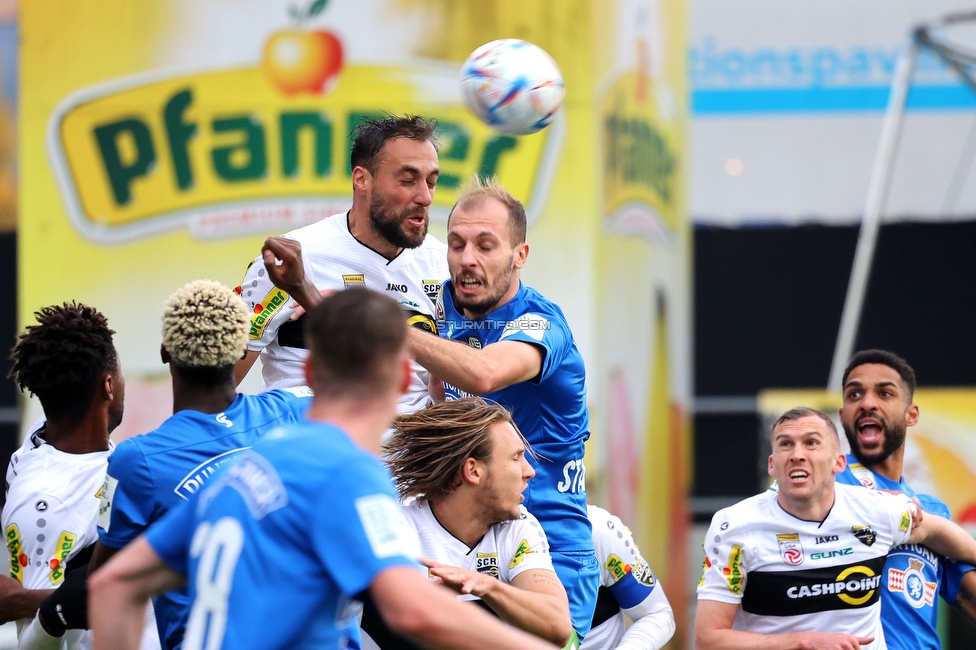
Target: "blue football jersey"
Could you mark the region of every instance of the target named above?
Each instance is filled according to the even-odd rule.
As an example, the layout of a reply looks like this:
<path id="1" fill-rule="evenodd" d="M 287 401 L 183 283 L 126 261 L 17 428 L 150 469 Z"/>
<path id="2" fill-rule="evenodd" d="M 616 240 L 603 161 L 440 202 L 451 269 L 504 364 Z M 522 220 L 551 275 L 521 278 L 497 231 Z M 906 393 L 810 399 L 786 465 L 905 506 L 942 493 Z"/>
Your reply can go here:
<path id="1" fill-rule="evenodd" d="M 479 349 L 500 341 L 519 341 L 537 346 L 543 353 L 542 369 L 537 377 L 482 396 L 506 407 L 525 437 L 539 455 L 538 459 L 530 459 L 537 473 L 525 493 L 525 507 L 541 522 L 554 552 L 593 551 L 591 527 L 587 517 L 585 488 L 584 445 L 589 436 L 584 364 L 562 310 L 534 290 L 521 284 L 514 298 L 480 320 L 466 319 L 453 305 L 450 279 L 442 288 L 436 312 L 441 335 Z M 445 382 L 446 399 L 455 399 L 468 394 Z"/>
<path id="2" fill-rule="evenodd" d="M 889 553 L 884 568 L 881 597 L 882 609 L 882 623 L 888 648 L 894 650 L 941 649 L 941 643 L 937 628 L 938 620 L 938 595 L 951 605 L 955 603 L 962 575 L 975 567 L 953 562 L 921 545 L 906 544 L 893 548 Z M 848 467 L 835 478 L 838 482 L 853 485 L 861 485 L 873 489 L 900 491 L 916 498 L 926 512 L 950 518 L 949 508 L 941 501 L 929 495 L 915 493 L 902 478 L 898 483 L 862 465 L 853 455 L 848 455 Z"/>
<path id="3" fill-rule="evenodd" d="M 342 431 L 330 425 L 310 422 L 277 429 L 226 466 L 195 500 L 175 510 L 147 532 L 147 540 L 169 566 L 187 576 L 191 606 L 183 646 L 185 650 L 257 648 L 264 650 L 338 649 L 358 645 L 358 616 L 361 606 L 356 597 L 368 588 L 381 571 L 396 566 L 420 567 L 415 559 L 420 547 L 392 491 L 391 477 L 379 461 L 354 445 Z"/>
<path id="4" fill-rule="evenodd" d="M 202 488 L 221 465 L 252 445 L 261 436 L 278 425 L 301 420 L 310 403 L 311 391 L 305 387 L 272 391 L 258 395 L 239 394 L 226 410 L 217 415 L 184 409 L 170 417 L 155 431 L 124 440 L 110 456 L 98 519 L 99 540 L 107 547 L 122 548 L 145 531 L 147 527 Z M 186 620 L 187 598 L 185 590 L 166 592 L 153 601 L 162 648 L 169 650 L 180 649 Z"/>

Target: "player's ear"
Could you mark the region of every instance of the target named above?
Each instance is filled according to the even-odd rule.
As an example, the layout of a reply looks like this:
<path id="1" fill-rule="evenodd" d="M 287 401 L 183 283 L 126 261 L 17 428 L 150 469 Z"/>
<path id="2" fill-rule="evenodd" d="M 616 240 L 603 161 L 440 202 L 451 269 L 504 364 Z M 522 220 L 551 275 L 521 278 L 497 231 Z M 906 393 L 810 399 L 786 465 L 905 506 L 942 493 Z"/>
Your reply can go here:
<path id="1" fill-rule="evenodd" d="M 413 374 L 410 355 L 405 355 L 401 362 L 401 369 L 400 367 L 401 375 L 399 385 L 399 394 L 404 394 L 410 386 L 412 380 Z"/>
<path id="2" fill-rule="evenodd" d="M 846 456 L 842 453 L 838 452 L 836 457 L 832 472 L 836 475 L 846 470 L 847 462 Z"/>
<path id="3" fill-rule="evenodd" d="M 470 457 L 468 457 L 462 466 L 461 471 L 461 475 L 462 481 L 475 485 L 480 484 L 484 477 L 484 466 L 475 459 Z"/>
<path id="4" fill-rule="evenodd" d="M 917 423 L 919 415 L 919 409 L 917 405 L 913 403 L 914 404 L 910 404 L 906 410 L 906 426 L 913 426 Z"/>
<path id="5" fill-rule="evenodd" d="M 164 344 L 160 344 L 160 355 L 161 361 L 164 365 L 168 365 L 171 361 L 171 356 Z"/>
<path id="6" fill-rule="evenodd" d="M 353 168 L 352 174 L 352 178 L 354 190 L 355 193 L 364 193 L 371 187 L 372 181 L 372 175 L 364 166 L 357 166 Z"/>
<path id="7" fill-rule="evenodd" d="M 526 242 L 522 242 L 515 247 L 515 254 L 513 262 L 514 268 L 521 269 L 526 263 L 529 252 L 529 246 Z"/>
<path id="8" fill-rule="evenodd" d="M 308 355 L 305 360 L 303 365 L 304 369 L 304 373 L 306 385 L 314 389 L 314 385 L 313 381 L 314 375 L 312 364 L 312 359 L 311 355 Z"/>
<path id="9" fill-rule="evenodd" d="M 774 466 L 773 455 L 771 454 L 768 458 L 768 465 L 767 469 L 768 475 L 773 476 L 774 474 Z"/>

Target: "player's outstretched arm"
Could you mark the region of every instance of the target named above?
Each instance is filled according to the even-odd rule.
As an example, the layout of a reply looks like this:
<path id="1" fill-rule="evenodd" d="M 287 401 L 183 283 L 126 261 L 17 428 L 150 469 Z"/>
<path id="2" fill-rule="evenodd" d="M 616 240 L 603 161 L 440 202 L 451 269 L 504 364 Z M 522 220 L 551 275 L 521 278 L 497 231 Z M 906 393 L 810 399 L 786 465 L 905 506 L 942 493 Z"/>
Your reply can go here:
<path id="1" fill-rule="evenodd" d="M 554 571 L 538 569 L 527 570 L 516 576 L 509 585 L 496 578 L 479 572 L 447 565 L 426 559 L 421 561 L 429 567 L 431 575 L 441 578 L 445 586 L 460 594 L 470 594 L 481 598 L 502 620 L 511 625 L 561 646 L 567 643 L 573 631 L 566 592 Z"/>
<path id="2" fill-rule="evenodd" d="M 732 625 L 740 606 L 733 604 L 710 600 L 699 599 L 697 607 L 695 631 L 697 650 L 860 650 L 861 646 L 872 642 L 874 638 L 861 638 L 846 634 L 810 632 L 770 635 L 733 630 Z"/>
<path id="3" fill-rule="evenodd" d="M 935 552 L 960 562 L 976 565 L 976 540 L 967 531 L 948 519 L 931 513 L 927 513 L 912 533 L 909 539 L 911 543 L 923 544 Z"/>
<path id="4" fill-rule="evenodd" d="M 458 342 L 444 339 L 416 328 L 410 328 L 409 339 L 412 354 L 419 364 L 443 380 L 468 393 L 480 395 L 500 390 L 514 384 L 533 379 L 542 371 L 543 353 L 538 346 L 520 341 L 501 341 L 490 344 L 479 350 Z"/>
<path id="5" fill-rule="evenodd" d="M 24 618 L 33 618 L 42 601 L 49 595 L 53 593 L 54 589 L 47 589 L 41 590 L 24 588 L 19 581 L 8 576 L 0 576 L 0 624 Z"/>
<path id="6" fill-rule="evenodd" d="M 622 609 L 632 622 L 615 650 L 660 650 L 673 637 L 675 630 L 675 622 L 673 610 L 659 581 L 654 589 L 642 602 L 635 606 Z"/>
<path id="7" fill-rule="evenodd" d="M 159 593 L 181 587 L 185 582 L 185 577 L 170 568 L 160 557 L 144 537 L 140 536 L 89 577 L 89 621 L 93 634 L 95 650 L 137 650 L 140 646 L 144 627 L 147 603 L 150 597 Z"/>
<path id="8" fill-rule="evenodd" d="M 387 569 L 378 574 L 370 586 L 370 592 L 385 622 L 390 629 L 409 638 L 426 647 L 435 649 L 480 650 L 497 647 L 509 650 L 556 650 L 556 646 L 506 625 L 473 605 L 457 600 L 450 591 L 437 585 L 412 568 L 399 566 Z"/>

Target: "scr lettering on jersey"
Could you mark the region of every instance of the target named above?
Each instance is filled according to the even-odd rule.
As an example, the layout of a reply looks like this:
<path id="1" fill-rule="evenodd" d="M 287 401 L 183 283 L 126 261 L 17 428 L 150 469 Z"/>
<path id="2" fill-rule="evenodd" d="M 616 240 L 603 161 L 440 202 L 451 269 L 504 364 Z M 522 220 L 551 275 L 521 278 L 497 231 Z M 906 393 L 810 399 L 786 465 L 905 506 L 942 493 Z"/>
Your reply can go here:
<path id="1" fill-rule="evenodd" d="M 23 546 L 18 528 L 16 524 L 10 524 L 5 531 L 6 540 L 10 562 L 10 576 L 19 582 L 23 583 L 23 571 L 29 562 L 29 558 L 23 551 Z"/>
<path id="2" fill-rule="evenodd" d="M 180 498 L 187 500 L 192 495 L 198 492 L 219 467 L 233 456 L 249 448 L 250 447 L 242 447 L 222 453 L 207 460 L 193 468 L 175 487 L 174 491 Z"/>
<path id="3" fill-rule="evenodd" d="M 495 578 L 499 578 L 498 556 L 497 553 L 482 553 L 478 552 L 476 560 L 477 560 L 476 568 L 478 572 L 489 575 Z"/>
<path id="4" fill-rule="evenodd" d="M 557 485 L 557 490 L 561 493 L 574 493 L 585 492 L 585 475 L 586 471 L 583 459 L 569 460 L 564 466 L 563 471 L 563 479 Z"/>
<path id="5" fill-rule="evenodd" d="M 748 585 L 743 596 L 742 610 L 753 614 L 771 616 L 789 616 L 827 611 L 867 607 L 879 601 L 883 570 L 886 555 L 846 565 L 804 570 L 766 572 L 760 571 L 749 572 Z"/>
<path id="6" fill-rule="evenodd" d="M 441 286 L 440 282 L 436 280 L 424 279 L 422 282 L 423 291 L 432 302 L 437 301 Z"/>

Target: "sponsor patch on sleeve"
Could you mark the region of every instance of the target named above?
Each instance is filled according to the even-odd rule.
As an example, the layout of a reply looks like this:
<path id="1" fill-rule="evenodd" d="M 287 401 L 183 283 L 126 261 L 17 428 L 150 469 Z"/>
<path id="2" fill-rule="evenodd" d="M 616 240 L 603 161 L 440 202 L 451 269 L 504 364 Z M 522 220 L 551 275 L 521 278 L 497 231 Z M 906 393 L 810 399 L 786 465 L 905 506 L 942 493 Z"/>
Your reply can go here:
<path id="1" fill-rule="evenodd" d="M 744 576 L 742 572 L 742 568 L 743 548 L 738 545 L 734 545 L 731 550 L 728 563 L 726 567 L 721 570 L 726 578 L 730 592 L 737 595 L 741 595 Z"/>
<path id="2" fill-rule="evenodd" d="M 252 316 L 249 336 L 250 340 L 259 340 L 263 335 L 267 324 L 282 306 L 287 303 L 289 296 L 283 291 L 275 287 L 266 295 L 262 301 L 254 306 L 254 315 Z"/>
<path id="3" fill-rule="evenodd" d="M 114 496 L 118 485 L 118 480 L 111 476 L 106 474 L 105 480 L 101 489 L 99 490 L 100 498 L 99 510 L 97 522 L 97 526 L 107 532 L 109 532 L 111 520 L 112 509 L 114 500 Z"/>
<path id="4" fill-rule="evenodd" d="M 510 569 L 515 568 L 521 563 L 525 555 L 533 552 L 526 539 L 522 539 L 519 544 L 510 563 L 509 567 Z"/>
<path id="5" fill-rule="evenodd" d="M 418 549 L 414 534 L 403 514 L 401 506 L 389 495 L 375 494 L 358 498 L 354 503 L 360 522 L 376 558 L 383 559 L 399 555 L 410 557 L 416 557 Z"/>
<path id="6" fill-rule="evenodd" d="M 10 563 L 10 576 L 22 583 L 23 581 L 23 572 L 29 560 L 23 549 L 23 545 L 17 524 L 11 524 L 6 527 L 5 533 Z"/>
<path id="7" fill-rule="evenodd" d="M 49 566 L 50 572 L 48 577 L 50 582 L 54 585 L 59 585 L 63 581 L 64 575 L 64 566 L 67 559 L 74 547 L 77 540 L 77 535 L 67 531 L 62 531 L 59 537 L 55 550 L 54 556 L 49 562 Z"/>

